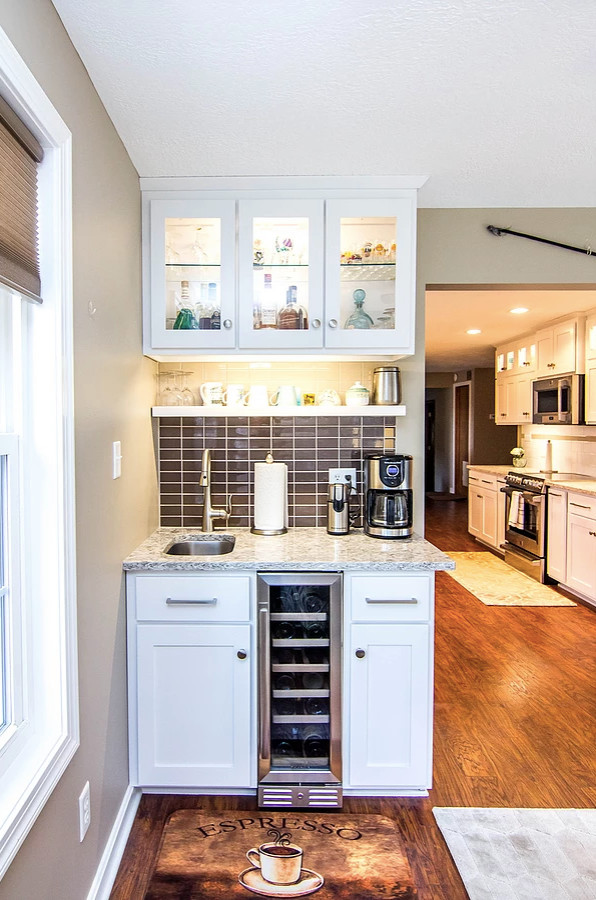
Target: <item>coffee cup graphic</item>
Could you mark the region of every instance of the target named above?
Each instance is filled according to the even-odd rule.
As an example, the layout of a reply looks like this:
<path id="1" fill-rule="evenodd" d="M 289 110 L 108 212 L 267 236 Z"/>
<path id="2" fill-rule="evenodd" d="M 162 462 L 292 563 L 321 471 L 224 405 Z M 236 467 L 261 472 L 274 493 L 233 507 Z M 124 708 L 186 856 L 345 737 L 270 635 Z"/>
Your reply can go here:
<path id="1" fill-rule="evenodd" d="M 296 845 L 287 843 L 282 844 L 273 842 L 265 842 L 258 847 L 250 850 L 245 854 L 252 865 L 260 869 L 262 878 L 269 883 L 280 885 L 291 885 L 299 881 L 302 869 L 303 853 L 302 848 Z"/>

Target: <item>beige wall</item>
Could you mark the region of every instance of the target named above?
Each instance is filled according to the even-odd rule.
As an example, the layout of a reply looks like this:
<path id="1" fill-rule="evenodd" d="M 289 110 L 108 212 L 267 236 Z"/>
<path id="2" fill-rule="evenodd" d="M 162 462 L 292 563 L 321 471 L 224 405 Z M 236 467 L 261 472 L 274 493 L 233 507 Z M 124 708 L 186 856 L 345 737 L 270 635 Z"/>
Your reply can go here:
<path id="1" fill-rule="evenodd" d="M 0 885 L 1 899 L 34 898 L 41 900 L 81 900 L 86 897 L 128 783 L 126 721 L 124 599 L 121 560 L 156 523 L 156 490 L 148 406 L 152 401 L 154 364 L 140 355 L 140 196 L 137 176 L 49 0 L 0 0 L 1 25 L 73 134 L 74 329 L 75 363 L 78 609 L 81 741 L 78 751 Z M 90 780 L 92 823 L 83 844 L 78 839 L 78 796 L 86 780 Z M 122 479 L 111 479 L 111 442 L 121 440 L 124 457 Z M 98 311 L 92 319 L 86 312 L 90 299 Z"/>

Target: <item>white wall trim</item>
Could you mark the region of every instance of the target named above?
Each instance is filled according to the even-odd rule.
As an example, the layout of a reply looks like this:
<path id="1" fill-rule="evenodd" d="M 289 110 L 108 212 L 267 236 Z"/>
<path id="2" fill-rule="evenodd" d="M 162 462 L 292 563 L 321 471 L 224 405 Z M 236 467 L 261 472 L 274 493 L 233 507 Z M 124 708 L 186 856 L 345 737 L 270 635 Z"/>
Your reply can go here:
<path id="1" fill-rule="evenodd" d="M 0 93 L 39 139 L 46 153 L 39 177 L 41 231 L 48 238 L 42 241 L 40 263 L 44 296 L 49 300 L 40 310 L 48 338 L 43 342 L 36 332 L 38 365 L 49 364 L 48 397 L 48 415 L 55 415 L 53 431 L 48 450 L 56 459 L 55 507 L 52 525 L 56 550 L 56 589 L 59 593 L 58 621 L 61 680 L 57 701 L 56 732 L 46 750 L 39 735 L 40 758 L 37 766 L 23 790 L 21 803 L 13 808 L 5 828 L 0 859 L 0 878 L 6 870 L 79 745 L 74 479 L 74 429 L 72 299 L 72 196 L 71 133 L 4 32 L 0 28 Z"/>
<path id="2" fill-rule="evenodd" d="M 371 191 L 381 191 L 385 196 L 387 191 L 418 190 L 425 184 L 429 176 L 425 175 L 413 175 L 305 176 L 206 176 L 184 177 L 140 177 L 141 191 L 186 191 L 190 190 L 207 191 L 284 191 L 323 191 L 326 195 L 335 190 L 342 191 L 351 190 L 370 196 Z"/>
<path id="3" fill-rule="evenodd" d="M 87 896 L 87 900 L 108 900 L 112 889 L 141 798 L 142 792 L 140 788 L 135 788 L 129 785 L 126 791 L 109 836 L 90 890 Z"/>

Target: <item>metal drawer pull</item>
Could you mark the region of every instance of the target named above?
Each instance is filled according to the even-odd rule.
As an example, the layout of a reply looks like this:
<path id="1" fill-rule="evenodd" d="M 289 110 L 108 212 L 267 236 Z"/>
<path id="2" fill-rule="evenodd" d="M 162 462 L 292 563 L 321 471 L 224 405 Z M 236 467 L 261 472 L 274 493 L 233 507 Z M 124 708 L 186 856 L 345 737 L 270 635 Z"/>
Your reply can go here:
<path id="1" fill-rule="evenodd" d="M 355 656 L 360 659 L 364 658 L 366 654 L 364 650 L 362 649 L 357 649 L 355 652 Z"/>
<path id="2" fill-rule="evenodd" d="M 549 496 L 557 497 L 561 497 L 562 495 L 563 494 L 556 493 L 549 489 Z"/>
<path id="3" fill-rule="evenodd" d="M 410 598 L 375 598 L 365 597 L 365 602 L 371 604 L 378 603 L 385 604 L 383 603 L 396 604 L 415 604 L 418 602 L 418 598 L 414 597 Z"/>
<path id="4" fill-rule="evenodd" d="M 242 649 L 237 651 L 237 657 L 241 660 L 243 660 L 247 658 L 247 652 Z"/>
<path id="5" fill-rule="evenodd" d="M 494 482 L 490 480 L 481 479 L 483 484 L 494 484 Z"/>
<path id="6" fill-rule="evenodd" d="M 574 506 L 578 508 L 591 510 L 591 506 L 589 505 L 584 505 L 576 503 L 572 501 L 571 500 L 569 506 Z"/>
<path id="7" fill-rule="evenodd" d="M 215 605 L 218 601 L 217 597 L 202 599 L 204 598 L 190 599 L 175 599 L 167 596 L 166 601 L 166 605 Z"/>

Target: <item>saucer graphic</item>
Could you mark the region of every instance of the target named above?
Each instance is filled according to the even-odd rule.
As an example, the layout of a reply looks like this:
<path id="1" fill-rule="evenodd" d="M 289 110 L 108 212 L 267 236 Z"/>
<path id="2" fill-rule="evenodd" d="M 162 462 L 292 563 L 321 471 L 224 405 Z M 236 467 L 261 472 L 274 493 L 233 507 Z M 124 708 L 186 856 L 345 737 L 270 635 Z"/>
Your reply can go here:
<path id="1" fill-rule="evenodd" d="M 274 884 L 263 879 L 259 868 L 252 867 L 243 871 L 239 876 L 239 881 L 241 885 L 253 893 L 268 897 L 293 898 L 306 896 L 318 890 L 324 883 L 324 878 L 315 872 L 302 867 L 300 880 L 292 884 Z"/>

